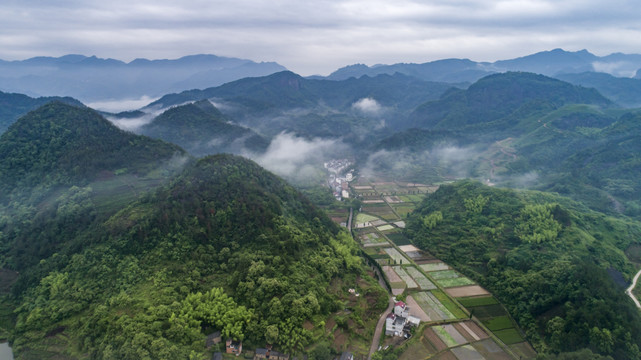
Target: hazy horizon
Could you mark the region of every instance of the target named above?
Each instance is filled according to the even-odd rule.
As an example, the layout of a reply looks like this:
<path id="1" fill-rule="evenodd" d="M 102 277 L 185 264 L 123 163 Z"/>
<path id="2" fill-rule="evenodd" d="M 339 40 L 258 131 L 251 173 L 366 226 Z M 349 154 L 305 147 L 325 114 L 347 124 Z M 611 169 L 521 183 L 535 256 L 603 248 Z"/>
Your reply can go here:
<path id="1" fill-rule="evenodd" d="M 301 75 L 325 75 L 345 65 L 363 63 L 368 65 L 407 62 L 421 63 L 446 58 L 466 58 L 482 62 L 491 62 L 558 48 L 573 51 L 584 49 L 601 56 L 616 52 L 633 53 L 641 49 L 641 25 L 638 21 L 641 10 L 633 1 L 572 1 L 558 2 L 531 0 L 480 2 L 475 0 L 421 2 L 406 0 L 392 4 L 382 1 L 345 0 L 304 3 L 288 0 L 269 2 L 253 0 L 212 2 L 193 0 L 177 3 L 168 0 L 129 2 L 118 0 L 107 3 L 95 0 L 81 2 L 69 0 L 50 2 L 9 0 L 3 4 L 0 13 L 3 29 L 0 34 L 1 58 L 8 60 L 26 59 L 36 56 L 59 56 L 67 54 L 83 54 L 130 61 L 140 57 L 155 59 L 173 59 L 189 54 L 213 54 L 268 62 L 274 61 Z"/>

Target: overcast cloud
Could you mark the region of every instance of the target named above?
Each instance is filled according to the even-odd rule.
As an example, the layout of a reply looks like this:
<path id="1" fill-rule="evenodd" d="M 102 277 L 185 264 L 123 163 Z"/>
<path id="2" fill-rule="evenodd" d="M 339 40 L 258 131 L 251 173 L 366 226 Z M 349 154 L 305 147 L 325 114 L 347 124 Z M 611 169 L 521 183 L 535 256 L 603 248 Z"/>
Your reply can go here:
<path id="1" fill-rule="evenodd" d="M 317 1 L 281 0 L 264 1 L 250 0 L 139 0 L 135 1 L 113 0 L 3 0 L 0 6 L 0 59 L 15 60 L 44 55 L 53 56 L 75 53 L 130 61 L 136 58 L 176 58 L 190 54 L 205 53 L 263 61 L 275 61 L 302 75 L 327 74 L 340 67 L 355 63 L 368 64 L 406 62 L 424 62 L 451 57 L 488 61 L 511 58 L 560 47 L 570 51 L 586 49 L 600 56 L 615 52 L 638 53 L 641 48 L 641 9 L 637 2 L 620 0 L 572 0 L 556 1 L 534 0 L 493 1 L 469 0 L 392 1 L 382 0 L 323 0 Z"/>

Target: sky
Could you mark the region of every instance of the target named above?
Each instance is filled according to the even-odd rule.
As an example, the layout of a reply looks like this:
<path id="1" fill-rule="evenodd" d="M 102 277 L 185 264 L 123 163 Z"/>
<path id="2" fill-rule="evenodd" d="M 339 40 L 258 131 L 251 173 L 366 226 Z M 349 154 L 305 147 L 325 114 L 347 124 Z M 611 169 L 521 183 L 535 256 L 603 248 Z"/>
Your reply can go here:
<path id="1" fill-rule="evenodd" d="M 616 0 L 516 0 L 504 1 L 482 0 L 315 0 L 134 0 L 2 0 L 0 7 L 0 60 L 20 60 L 36 56 L 59 56 L 71 53 L 130 61 L 136 58 L 173 59 L 188 55 L 201 53 L 263 61 L 275 61 L 301 75 L 326 75 L 343 66 L 358 63 L 370 65 L 409 62 L 421 63 L 446 58 L 466 58 L 476 61 L 491 61 L 513 58 L 556 48 L 574 51 L 584 49 L 601 56 L 615 52 L 641 53 L 641 8 L 636 1 Z"/>

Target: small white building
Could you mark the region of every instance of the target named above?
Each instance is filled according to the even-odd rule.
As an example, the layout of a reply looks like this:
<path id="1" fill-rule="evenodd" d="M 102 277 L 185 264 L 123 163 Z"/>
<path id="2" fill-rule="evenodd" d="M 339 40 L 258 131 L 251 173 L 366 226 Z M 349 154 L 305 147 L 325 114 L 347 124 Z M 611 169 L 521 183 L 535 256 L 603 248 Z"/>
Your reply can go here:
<path id="1" fill-rule="evenodd" d="M 402 336 L 406 322 L 406 318 L 390 313 L 386 319 L 386 327 L 385 334 L 388 336 Z"/>
<path id="2" fill-rule="evenodd" d="M 406 318 L 409 316 L 409 312 L 410 308 L 402 301 L 398 301 L 395 303 L 394 310 L 394 314 L 398 316 L 400 316 Z"/>

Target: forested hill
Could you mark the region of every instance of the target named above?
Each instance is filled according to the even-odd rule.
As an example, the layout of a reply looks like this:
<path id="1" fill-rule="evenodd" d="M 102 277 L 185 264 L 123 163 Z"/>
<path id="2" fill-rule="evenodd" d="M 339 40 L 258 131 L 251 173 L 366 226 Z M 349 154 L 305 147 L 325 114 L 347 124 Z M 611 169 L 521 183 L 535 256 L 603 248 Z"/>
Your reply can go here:
<path id="1" fill-rule="evenodd" d="M 25 358 L 37 354 L 52 356 L 57 353 L 67 358 L 170 359 L 203 358 L 205 333 L 220 330 L 227 336 L 244 341 L 246 346 L 259 346 L 268 341 L 284 351 L 300 350 L 311 341 L 310 332 L 302 327 L 305 320 L 321 318 L 343 306 L 327 288 L 333 278 L 360 271 L 358 249 L 346 232 L 338 230 L 324 214 L 318 211 L 293 188 L 249 160 L 230 155 L 216 155 L 201 159 L 187 167 L 182 175 L 169 184 L 133 203 L 97 226 L 81 250 L 72 253 L 60 252 L 39 262 L 30 274 L 37 281 L 23 281 L 33 285 L 19 292 L 14 350 Z"/>
<path id="2" fill-rule="evenodd" d="M 517 125 L 519 120 L 531 113 L 543 110 L 549 111 L 567 104 L 590 104 L 598 106 L 610 106 L 611 102 L 595 90 L 573 85 L 556 79 L 530 73 L 509 72 L 507 73 L 490 75 L 478 81 L 465 90 L 453 89 L 444 94 L 441 99 L 428 102 L 420 106 L 410 115 L 406 126 L 431 129 L 439 128 L 452 130 L 475 126 L 480 129 L 502 130 Z M 500 125 L 494 129 L 487 125 Z"/>
<path id="3" fill-rule="evenodd" d="M 14 93 L 6 93 L 0 91 L 0 135 L 14 122 L 20 117 L 24 115 L 28 112 L 37 108 L 49 102 L 55 101 L 59 101 L 70 104 L 70 105 L 83 106 L 79 101 L 69 97 L 45 97 L 33 98 L 26 95 Z"/>
<path id="4" fill-rule="evenodd" d="M 354 78 L 338 81 L 307 79 L 289 71 L 284 71 L 263 77 L 242 79 L 219 86 L 200 90 L 191 90 L 176 94 L 169 94 L 149 105 L 165 107 L 180 104 L 185 102 L 211 98 L 223 99 L 244 106 L 247 111 L 255 112 L 312 107 L 323 105 L 342 110 L 351 108 L 352 104 L 360 99 L 368 97 L 376 99 L 384 106 L 393 107 L 402 110 L 412 109 L 426 100 L 435 99 L 452 86 L 448 84 L 425 81 L 401 74 Z"/>
<path id="5" fill-rule="evenodd" d="M 635 305 L 624 293 L 624 284 L 616 284 L 611 274 L 621 273 L 628 282 L 635 270 L 624 252 L 632 244 L 640 244 L 641 228 L 638 223 L 609 217 L 586 209 L 581 205 L 553 194 L 492 188 L 473 182 L 466 181 L 440 187 L 438 191 L 428 196 L 411 216 L 408 224 L 407 233 L 416 245 L 431 252 L 472 278 L 496 295 L 527 333 L 528 339 L 540 353 L 570 352 L 584 348 L 619 359 L 638 359 L 641 355 L 641 315 Z"/>
<path id="6" fill-rule="evenodd" d="M 184 151 L 177 146 L 122 131 L 91 109 L 73 106 L 59 102 L 54 102 L 45 105 L 27 114 L 11 126 L 0 138 L 0 192 L 6 195 L 16 188 L 30 188 L 37 186 L 71 185 L 94 179 L 106 173 L 125 172 L 143 174 L 156 168 L 176 154 L 184 154 Z"/>
<path id="7" fill-rule="evenodd" d="M 171 108 L 155 118 L 152 122 L 139 129 L 142 134 L 177 144 L 196 156 L 200 156 L 222 152 L 241 153 L 245 151 L 258 152 L 264 152 L 269 145 L 269 140 L 249 129 L 232 123 L 208 100 L 201 100 L 197 102 Z"/>

